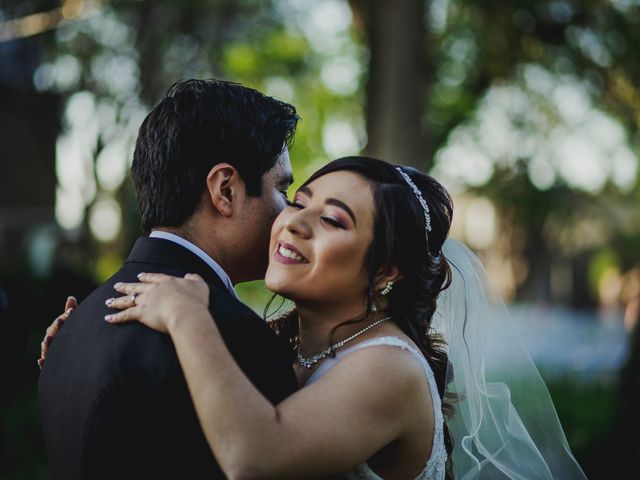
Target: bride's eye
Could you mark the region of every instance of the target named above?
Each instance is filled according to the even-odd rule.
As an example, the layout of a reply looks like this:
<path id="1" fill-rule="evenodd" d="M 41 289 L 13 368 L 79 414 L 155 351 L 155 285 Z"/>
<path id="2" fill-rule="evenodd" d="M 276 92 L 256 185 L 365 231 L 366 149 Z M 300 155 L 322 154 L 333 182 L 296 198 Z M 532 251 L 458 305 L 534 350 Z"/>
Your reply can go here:
<path id="1" fill-rule="evenodd" d="M 304 208 L 304 205 L 299 202 L 295 200 L 293 201 L 289 201 L 287 198 L 287 205 L 290 207 L 297 208 L 295 209 L 300 209 Z"/>
<path id="2" fill-rule="evenodd" d="M 322 215 L 321 220 L 324 222 L 329 224 L 334 227 L 344 229 L 344 225 L 337 220 L 331 217 L 323 216 Z"/>

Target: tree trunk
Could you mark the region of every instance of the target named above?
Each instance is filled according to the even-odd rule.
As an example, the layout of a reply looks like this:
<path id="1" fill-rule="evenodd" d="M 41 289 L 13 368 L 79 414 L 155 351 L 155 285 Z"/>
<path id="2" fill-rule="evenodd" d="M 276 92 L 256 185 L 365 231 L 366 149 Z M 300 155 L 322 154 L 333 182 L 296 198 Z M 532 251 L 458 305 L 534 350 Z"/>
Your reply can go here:
<path id="1" fill-rule="evenodd" d="M 426 46 L 427 40 L 425 0 L 350 0 L 355 26 L 364 34 L 370 53 L 368 80 L 366 87 L 366 117 L 368 140 L 364 154 L 405 165 L 411 165 L 426 171 L 431 165 L 432 159 L 428 158 L 426 137 L 423 122 L 429 70 L 429 63 Z"/>
<path id="2" fill-rule="evenodd" d="M 550 276 L 551 272 L 550 253 L 542 233 L 542 226 L 535 226 L 527 226 L 525 229 L 527 237 L 526 245 L 523 253 L 528 262 L 528 272 L 524 283 L 519 287 L 516 295 L 519 300 L 536 304 L 540 302 L 548 303 L 552 302 Z"/>

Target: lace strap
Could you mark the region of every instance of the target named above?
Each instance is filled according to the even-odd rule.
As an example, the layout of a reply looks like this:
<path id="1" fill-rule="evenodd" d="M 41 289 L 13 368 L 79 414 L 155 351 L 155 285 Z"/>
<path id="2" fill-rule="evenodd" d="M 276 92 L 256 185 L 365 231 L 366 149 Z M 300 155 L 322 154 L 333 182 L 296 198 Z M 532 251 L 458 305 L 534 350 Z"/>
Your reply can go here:
<path id="1" fill-rule="evenodd" d="M 386 336 L 382 337 L 376 337 L 354 345 L 343 350 L 342 352 L 344 356 L 346 353 L 355 351 L 367 347 L 371 346 L 388 345 L 398 347 L 408 351 L 412 353 L 421 360 L 425 360 L 423 355 L 406 341 L 396 336 Z"/>

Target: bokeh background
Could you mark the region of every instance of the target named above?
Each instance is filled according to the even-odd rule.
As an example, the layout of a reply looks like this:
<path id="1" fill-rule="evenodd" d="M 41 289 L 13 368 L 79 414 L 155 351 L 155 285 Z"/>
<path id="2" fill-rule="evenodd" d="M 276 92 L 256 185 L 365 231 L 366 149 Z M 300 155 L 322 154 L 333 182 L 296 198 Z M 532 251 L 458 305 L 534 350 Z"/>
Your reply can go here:
<path id="1" fill-rule="evenodd" d="M 640 312 L 640 190 L 638 159 L 640 152 L 640 1 L 634 0 L 95 0 L 0 0 L 0 315 L 0 479 L 48 479 L 47 463 L 35 410 L 38 352 L 45 328 L 61 310 L 68 293 L 81 298 L 116 271 L 140 231 L 133 189 L 128 174 L 136 132 L 143 118 L 176 79 L 217 77 L 240 82 L 296 105 L 302 119 L 291 155 L 298 183 L 328 159 L 361 152 L 431 172 L 454 193 L 456 208 L 453 236 L 467 243 L 481 256 L 496 286 L 508 301 L 533 358 L 547 381 L 571 446 L 590 478 L 617 478 L 640 467 L 640 333 L 636 326 Z M 269 294 L 260 282 L 238 287 L 242 297 L 260 312 Z"/>

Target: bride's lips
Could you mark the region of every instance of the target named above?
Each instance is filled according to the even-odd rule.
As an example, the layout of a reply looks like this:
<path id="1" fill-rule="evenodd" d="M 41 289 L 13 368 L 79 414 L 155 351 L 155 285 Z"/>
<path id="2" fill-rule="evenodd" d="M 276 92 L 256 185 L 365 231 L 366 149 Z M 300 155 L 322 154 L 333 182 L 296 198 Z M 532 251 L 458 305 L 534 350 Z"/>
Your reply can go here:
<path id="1" fill-rule="evenodd" d="M 279 262 L 285 264 L 302 264 L 309 263 L 307 259 L 303 256 L 297 248 L 292 245 L 282 241 L 278 241 L 275 250 L 274 255 L 274 259 Z"/>

